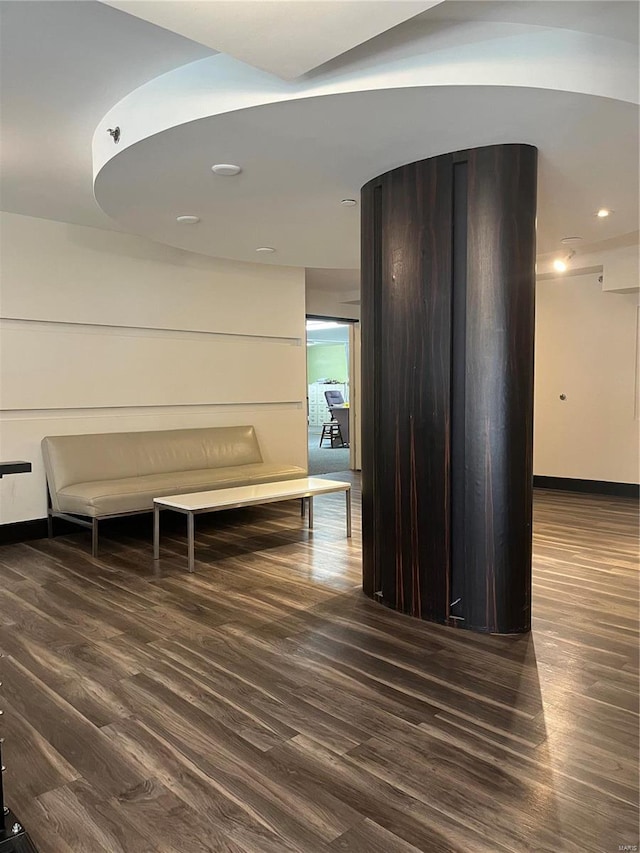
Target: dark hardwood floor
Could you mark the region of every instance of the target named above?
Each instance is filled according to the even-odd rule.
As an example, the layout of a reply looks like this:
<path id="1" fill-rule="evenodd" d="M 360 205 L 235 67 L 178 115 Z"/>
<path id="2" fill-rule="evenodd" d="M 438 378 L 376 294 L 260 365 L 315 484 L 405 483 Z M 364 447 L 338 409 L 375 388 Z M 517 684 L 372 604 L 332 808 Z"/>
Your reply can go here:
<path id="1" fill-rule="evenodd" d="M 100 559 L 91 559 L 86 533 L 0 547 L 0 620 L 2 733 L 5 737 L 7 801 L 23 819 L 41 853 L 206 853 L 269 853 L 339 851 L 362 853 L 549 851 L 615 851 L 638 843 L 638 623 L 637 502 L 619 498 L 537 492 L 535 498 L 533 634 L 514 638 L 472 634 L 414 620 L 377 605 L 362 595 L 359 508 L 355 500 L 353 541 L 344 538 L 344 497 L 316 498 L 316 529 L 311 538 L 301 521 L 297 502 L 198 518 L 196 575 L 187 575 L 183 519 L 166 522 L 160 573 L 154 575 L 148 522 L 104 526 Z"/>

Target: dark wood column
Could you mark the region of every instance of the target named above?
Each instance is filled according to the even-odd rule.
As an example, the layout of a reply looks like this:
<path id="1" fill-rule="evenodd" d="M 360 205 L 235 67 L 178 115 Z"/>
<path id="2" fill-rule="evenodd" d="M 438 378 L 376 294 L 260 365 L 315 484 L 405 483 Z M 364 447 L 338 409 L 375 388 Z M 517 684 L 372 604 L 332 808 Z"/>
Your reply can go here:
<path id="1" fill-rule="evenodd" d="M 363 585 L 365 593 L 392 607 L 418 617 L 480 630 L 504 633 L 528 631 L 530 625 L 534 274 L 537 149 L 524 145 L 500 145 L 436 157 L 396 169 L 368 183 L 362 190 L 363 480 Z"/>

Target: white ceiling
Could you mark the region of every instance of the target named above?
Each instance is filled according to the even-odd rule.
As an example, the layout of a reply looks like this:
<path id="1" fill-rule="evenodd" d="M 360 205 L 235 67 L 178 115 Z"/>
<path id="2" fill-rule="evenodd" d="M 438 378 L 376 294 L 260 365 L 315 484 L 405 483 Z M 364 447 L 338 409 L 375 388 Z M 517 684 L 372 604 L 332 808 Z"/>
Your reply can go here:
<path id="1" fill-rule="evenodd" d="M 209 62 L 214 50 L 97 1 L 4 0 L 0 5 L 2 19 L 1 68 L 2 148 L 0 206 L 5 210 L 80 224 L 134 231 L 160 241 L 212 255 L 310 266 L 321 290 L 357 290 L 359 208 L 341 208 L 340 198 L 358 197 L 361 184 L 388 168 L 445 151 L 502 141 L 527 141 L 540 147 L 540 251 L 553 251 L 560 237 L 578 232 L 589 242 L 613 239 L 638 228 L 637 108 L 597 89 L 604 79 L 617 73 L 623 89 L 622 57 L 637 38 L 638 2 L 449 0 L 337 56 L 344 47 L 327 35 L 326 50 L 336 58 L 301 78 L 316 86 L 315 97 L 239 110 L 231 105 L 223 113 L 154 134 L 128 149 L 125 143 L 98 176 L 96 191 L 107 216 L 96 204 L 92 187 L 91 138 L 101 119 L 118 102 L 147 81 L 192 62 L 191 69 Z M 503 79 L 506 85 L 449 87 L 445 78 L 434 79 L 431 88 L 384 89 L 390 74 L 403 75 L 403 64 L 417 52 L 436 68 L 442 57 L 473 49 L 472 75 L 500 56 L 511 32 L 519 32 L 522 40 L 551 34 L 547 62 L 522 50 L 522 79 Z M 364 69 L 362 91 L 334 96 L 328 84 L 346 71 Z M 299 62 L 299 43 L 292 38 L 282 47 L 264 39 L 284 76 L 287 61 Z M 240 161 L 245 170 L 239 178 L 216 181 L 208 170 L 212 162 Z M 241 27 L 228 18 L 229 36 L 259 52 L 256 26 Z M 564 51 L 576 43 L 593 57 L 592 67 L 562 65 Z M 527 84 L 527 61 L 533 76 L 543 72 L 574 92 L 557 92 Z M 174 215 L 196 212 L 203 219 L 195 229 L 176 228 Z M 272 92 L 293 91 L 296 85 L 263 75 Z M 590 214 L 602 204 L 615 208 L 616 215 L 600 222 Z M 260 259 L 253 250 L 261 244 L 277 246 L 277 254 Z M 245 94 L 253 92 L 254 79 L 247 73 L 241 82 Z M 621 61 L 601 50 L 610 37 Z M 326 40 L 315 31 L 308 37 L 322 47 Z M 579 95 L 582 78 L 594 91 Z M 258 3 L 277 12 L 282 2 Z M 215 91 L 224 96 L 224 79 Z M 369 3 L 339 4 L 364 8 Z"/>
<path id="2" fill-rule="evenodd" d="M 102 0 L 114 7 L 232 56 L 250 65 L 285 79 L 293 79 L 323 64 L 357 45 L 438 4 L 442 0 L 304 0 L 196 0 L 190 3 L 183 0 Z"/>
<path id="3" fill-rule="evenodd" d="M 349 325 L 344 323 L 342 324 L 333 324 L 327 323 L 323 328 L 317 328 L 307 329 L 306 333 L 307 341 L 320 344 L 333 344 L 340 343 L 347 344 L 349 340 Z"/>
<path id="4" fill-rule="evenodd" d="M 11 212 L 113 229 L 120 227 L 104 214 L 93 198 L 91 139 L 97 123 L 110 107 L 134 88 L 182 64 L 213 55 L 214 51 L 92 0 L 72 1 L 6 0 L 0 4 L 0 61 L 1 169 L 0 205 Z"/>
<path id="5" fill-rule="evenodd" d="M 309 267 L 358 268 L 360 207 L 342 207 L 341 198 L 359 198 L 360 187 L 373 177 L 399 165 L 449 151 L 495 143 L 524 142 L 539 146 L 538 251 L 552 252 L 563 236 L 579 234 L 587 243 L 637 229 L 638 202 L 637 175 L 638 112 L 634 105 L 601 99 L 570 93 L 508 87 L 426 87 L 353 93 L 300 100 L 237 111 L 181 125 L 126 148 L 106 164 L 96 178 L 95 193 L 103 208 L 127 229 L 188 250 L 240 260 L 256 260 L 255 247 L 267 245 L 278 250 L 264 262 Z M 217 178 L 210 173 L 210 163 L 230 159 L 244 166 L 238 178 Z M 182 214 L 197 214 L 202 220 L 195 226 L 177 225 L 175 217 Z M 601 206 L 613 207 L 615 215 L 604 221 L 592 215 Z"/>
<path id="6" fill-rule="evenodd" d="M 456 2 L 447 2 L 420 16 L 419 22 L 435 23 L 441 21 L 449 22 L 478 20 L 530 24 L 585 32 L 638 44 L 640 36 L 639 25 L 640 4 L 631 0 L 611 0 L 583 2 L 576 0 L 536 0 L 532 2 L 509 2 L 505 0 L 456 0 Z"/>
<path id="7" fill-rule="evenodd" d="M 360 273 L 359 269 L 328 269 L 307 267 L 306 272 L 306 285 L 308 289 L 329 292 L 349 293 L 358 294 L 360 286 Z"/>

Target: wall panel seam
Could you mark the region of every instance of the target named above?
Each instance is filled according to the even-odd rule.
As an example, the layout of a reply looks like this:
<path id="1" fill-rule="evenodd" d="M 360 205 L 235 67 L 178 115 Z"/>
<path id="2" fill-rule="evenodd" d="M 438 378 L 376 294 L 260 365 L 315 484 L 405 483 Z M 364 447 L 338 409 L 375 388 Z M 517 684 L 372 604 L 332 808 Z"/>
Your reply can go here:
<path id="1" fill-rule="evenodd" d="M 214 339 L 224 343 L 245 342 L 276 344 L 291 346 L 302 346 L 301 337 L 273 335 L 262 335 L 231 332 L 143 326 L 78 322 L 10 317 L 0 317 L 0 324 L 15 328 L 26 328 L 44 333 L 55 333 L 65 330 L 70 334 L 90 334 L 112 336 L 142 337 L 185 340 L 194 339 Z"/>
<path id="2" fill-rule="evenodd" d="M 256 410 L 283 409 L 300 410 L 304 403 L 300 400 L 291 400 L 289 401 L 247 401 L 226 403 L 158 404 L 131 406 L 77 407 L 62 408 L 0 409 L 0 422 L 41 419 L 66 418 L 72 419 L 81 418 L 130 417 L 134 416 L 147 417 L 166 414 L 171 415 L 182 412 L 194 415 L 208 415 L 213 410 Z M 202 409 L 202 411 L 192 411 L 195 409 Z"/>

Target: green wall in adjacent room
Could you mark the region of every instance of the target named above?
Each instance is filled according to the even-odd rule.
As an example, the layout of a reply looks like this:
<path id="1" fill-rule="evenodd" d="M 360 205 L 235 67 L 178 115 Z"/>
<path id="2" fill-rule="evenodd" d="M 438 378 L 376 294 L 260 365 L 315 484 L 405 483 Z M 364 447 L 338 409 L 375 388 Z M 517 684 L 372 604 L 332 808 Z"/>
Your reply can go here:
<path id="1" fill-rule="evenodd" d="M 308 383 L 310 384 L 321 379 L 330 379 L 345 383 L 348 379 L 347 348 L 345 344 L 340 343 L 331 345 L 319 344 L 307 347 Z"/>

